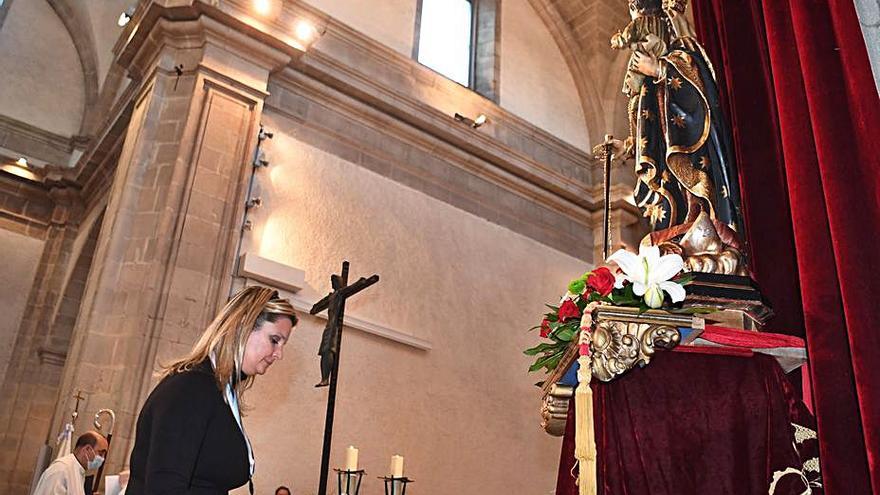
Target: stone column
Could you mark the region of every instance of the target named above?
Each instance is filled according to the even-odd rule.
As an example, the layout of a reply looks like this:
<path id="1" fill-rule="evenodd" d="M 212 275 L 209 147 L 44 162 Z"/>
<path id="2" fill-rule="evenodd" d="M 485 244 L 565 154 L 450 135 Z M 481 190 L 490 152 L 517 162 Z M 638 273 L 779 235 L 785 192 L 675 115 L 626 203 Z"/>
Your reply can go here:
<path id="1" fill-rule="evenodd" d="M 53 207 L 46 233 L 46 241 L 14 346 L 11 359 L 0 392 L 0 439 L 5 447 L 0 450 L 0 493 L 26 493 L 31 481 L 35 460 L 48 432 L 57 395 L 64 357 L 42 352 L 45 339 L 51 328 L 56 309 L 63 303 L 62 299 L 68 276 L 67 270 L 75 251 L 81 205 L 77 189 L 63 183 L 49 189 L 49 197 Z"/>
<path id="2" fill-rule="evenodd" d="M 97 409 L 112 408 L 118 415 L 106 472 L 115 472 L 128 462 L 136 417 L 143 400 L 152 387 L 159 364 L 186 353 L 228 295 L 252 155 L 269 74 L 290 62 L 290 55 L 266 45 L 193 9 L 167 9 L 153 2 L 118 57 L 141 88 L 134 101 L 129 124 L 64 372 L 53 427 L 58 428 L 72 408 L 71 391 L 82 389 L 87 398 L 82 408 L 78 433 L 88 428 Z"/>

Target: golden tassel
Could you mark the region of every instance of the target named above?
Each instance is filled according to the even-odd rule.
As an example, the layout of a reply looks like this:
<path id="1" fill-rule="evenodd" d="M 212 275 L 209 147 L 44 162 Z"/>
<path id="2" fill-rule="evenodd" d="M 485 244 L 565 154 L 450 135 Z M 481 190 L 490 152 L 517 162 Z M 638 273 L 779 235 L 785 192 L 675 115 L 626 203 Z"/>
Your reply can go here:
<path id="1" fill-rule="evenodd" d="M 577 460 L 579 471 L 578 485 L 579 489 L 579 495 L 597 495 L 597 466 L 596 459 L 597 455 L 595 437 L 593 414 L 593 399 L 590 384 L 592 374 L 591 369 L 591 361 L 589 353 L 578 358 L 579 368 L 577 373 L 579 382 L 575 393 L 575 456 Z M 580 341 L 582 347 L 589 344 L 588 330 L 582 330 Z"/>

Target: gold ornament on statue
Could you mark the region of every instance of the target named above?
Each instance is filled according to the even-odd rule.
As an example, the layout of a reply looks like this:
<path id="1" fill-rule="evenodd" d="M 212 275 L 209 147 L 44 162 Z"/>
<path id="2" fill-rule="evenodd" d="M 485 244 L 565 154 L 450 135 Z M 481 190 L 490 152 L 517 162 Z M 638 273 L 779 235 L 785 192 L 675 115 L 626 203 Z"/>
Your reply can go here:
<path id="1" fill-rule="evenodd" d="M 742 253 L 731 238 L 727 244 L 722 238 L 715 224 L 705 212 L 701 212 L 681 238 L 677 241 L 665 241 L 657 244 L 663 254 L 679 254 L 684 259 L 686 271 L 746 276 L 747 273 Z"/>

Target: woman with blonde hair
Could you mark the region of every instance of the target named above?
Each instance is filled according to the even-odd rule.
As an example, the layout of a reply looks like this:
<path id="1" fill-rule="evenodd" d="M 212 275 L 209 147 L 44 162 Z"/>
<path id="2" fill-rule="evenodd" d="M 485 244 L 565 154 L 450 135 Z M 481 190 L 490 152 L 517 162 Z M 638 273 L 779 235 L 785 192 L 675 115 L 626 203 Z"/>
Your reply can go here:
<path id="1" fill-rule="evenodd" d="M 165 367 L 160 382 L 148 397 L 138 416 L 135 442 L 130 461 L 131 475 L 126 495 L 159 494 L 223 494 L 250 481 L 254 471 L 254 454 L 241 421 L 240 397 L 252 384 L 255 376 L 264 374 L 273 363 L 283 357 L 283 348 L 298 320 L 288 300 L 279 298 L 277 291 L 253 285 L 235 294 L 204 332 L 189 354 Z"/>

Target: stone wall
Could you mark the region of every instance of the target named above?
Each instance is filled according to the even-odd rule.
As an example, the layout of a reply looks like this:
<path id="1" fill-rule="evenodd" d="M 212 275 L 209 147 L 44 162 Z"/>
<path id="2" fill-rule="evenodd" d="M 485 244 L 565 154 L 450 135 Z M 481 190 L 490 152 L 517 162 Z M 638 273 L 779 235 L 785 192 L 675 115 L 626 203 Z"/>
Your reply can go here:
<path id="1" fill-rule="evenodd" d="M 4 267 L 4 282 L 0 287 L 0 307 L 4 308 L 4 317 L 0 323 L 0 384 L 3 380 L 11 357 L 18 330 L 25 307 L 34 279 L 44 243 L 42 239 L 34 238 L 12 232 L 4 232 L 0 239 L 0 251 L 2 255 Z"/>

